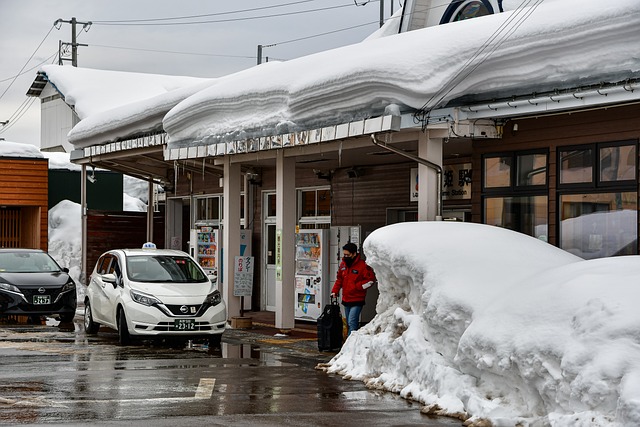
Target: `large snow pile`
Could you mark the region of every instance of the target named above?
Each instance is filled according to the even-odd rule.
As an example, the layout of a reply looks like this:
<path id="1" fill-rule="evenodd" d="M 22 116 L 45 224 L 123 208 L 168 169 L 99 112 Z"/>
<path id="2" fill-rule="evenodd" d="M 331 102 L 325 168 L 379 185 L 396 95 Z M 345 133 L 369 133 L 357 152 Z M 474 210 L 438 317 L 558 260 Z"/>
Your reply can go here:
<path id="1" fill-rule="evenodd" d="M 378 229 L 364 242 L 364 251 L 379 280 L 379 295 L 376 318 L 348 338 L 340 353 L 330 361 L 328 371 L 365 381 L 368 385 L 394 391 L 423 403 L 427 412 L 455 415 L 474 421 L 488 418 L 494 425 L 515 426 L 569 426 L 640 425 L 640 310 L 636 309 L 640 296 L 640 256 L 584 260 L 534 238 L 492 226 L 467 223 L 423 222 L 398 224 Z"/>
<path id="2" fill-rule="evenodd" d="M 81 266 L 82 257 L 81 256 L 82 241 L 81 226 L 81 209 L 80 204 L 72 202 L 68 200 L 63 200 L 48 211 L 48 252 L 58 263 L 62 267 L 68 267 L 70 275 L 78 285 L 80 284 Z M 84 296 L 80 294 L 85 288 L 78 286 L 78 301 L 82 300 Z"/>
<path id="3" fill-rule="evenodd" d="M 163 125 L 170 138 L 170 147 L 188 143 L 206 143 L 285 133 L 335 124 L 382 114 L 387 105 L 396 104 L 408 111 L 421 108 L 430 100 L 435 100 L 428 107 L 436 107 L 462 96 L 474 96 L 485 99 L 516 96 L 624 80 L 637 76 L 640 71 L 640 44 L 637 37 L 640 24 L 640 2 L 633 0 L 602 1 L 598 0 L 547 0 L 542 3 L 497 14 L 408 32 L 394 36 L 373 38 L 360 43 L 283 62 L 269 62 L 247 70 L 220 78 L 211 86 L 182 101 L 165 116 Z"/>

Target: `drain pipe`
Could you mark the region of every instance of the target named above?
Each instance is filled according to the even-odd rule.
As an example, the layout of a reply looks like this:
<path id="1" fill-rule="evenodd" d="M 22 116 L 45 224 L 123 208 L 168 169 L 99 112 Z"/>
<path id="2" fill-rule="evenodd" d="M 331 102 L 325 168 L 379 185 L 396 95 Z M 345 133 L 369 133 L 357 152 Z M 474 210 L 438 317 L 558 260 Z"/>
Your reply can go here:
<path id="1" fill-rule="evenodd" d="M 371 138 L 374 145 L 402 156 L 428 167 L 435 171 L 437 176 L 437 213 L 436 220 L 442 220 L 442 199 L 443 177 L 443 172 L 442 167 L 428 160 L 411 154 L 382 142 L 377 139 L 375 134 L 371 134 Z"/>

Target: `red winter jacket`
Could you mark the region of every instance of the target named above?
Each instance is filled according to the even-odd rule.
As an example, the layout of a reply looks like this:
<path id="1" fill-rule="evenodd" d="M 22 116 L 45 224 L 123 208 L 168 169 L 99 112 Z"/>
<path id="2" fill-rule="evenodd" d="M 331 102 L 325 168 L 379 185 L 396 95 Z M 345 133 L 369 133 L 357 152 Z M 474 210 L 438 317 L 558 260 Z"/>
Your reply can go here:
<path id="1" fill-rule="evenodd" d="M 375 275 L 372 268 L 363 261 L 358 253 L 353 262 L 349 268 L 342 260 L 338 269 L 337 278 L 332 289 L 332 293 L 338 295 L 342 288 L 342 302 L 349 304 L 364 304 L 367 291 L 361 286 L 368 282 L 376 280 Z"/>

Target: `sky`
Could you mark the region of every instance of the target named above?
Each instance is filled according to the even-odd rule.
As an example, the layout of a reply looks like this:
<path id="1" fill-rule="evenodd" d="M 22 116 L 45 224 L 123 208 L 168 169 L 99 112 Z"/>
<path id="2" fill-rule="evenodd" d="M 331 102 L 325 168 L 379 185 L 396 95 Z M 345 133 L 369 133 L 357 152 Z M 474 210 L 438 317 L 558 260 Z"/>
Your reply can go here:
<path id="1" fill-rule="evenodd" d="M 27 91 L 34 79 L 39 65 L 53 62 L 60 41 L 71 42 L 71 25 L 64 22 L 58 30 L 52 25 L 58 19 L 70 21 L 73 16 L 80 22 L 94 22 L 86 33 L 78 24 L 78 42 L 89 45 L 78 49 L 78 66 L 99 69 L 200 77 L 217 77 L 251 67 L 257 63 L 257 45 L 276 45 L 263 48 L 263 61 L 270 59 L 286 60 L 361 41 L 379 27 L 380 3 L 376 0 L 357 0 L 358 7 L 353 0 L 237 0 L 233 2 L 205 2 L 198 0 L 138 0 L 134 2 L 123 0 L 46 0 L 0 0 L 0 56 L 0 122 L 22 116 L 5 127 L 0 126 L 0 138 L 37 145 L 40 139 L 39 106 L 36 101 L 22 114 Z M 133 25 L 112 25 L 133 20 L 147 20 L 144 24 L 216 21 L 207 23 L 176 25 L 143 25 L 139 22 L 126 22 Z M 186 17 L 195 15 L 211 15 L 198 18 L 157 21 L 165 18 Z M 390 0 L 384 0 L 385 16 L 389 17 L 392 6 Z M 398 0 L 394 0 L 393 9 L 398 10 Z"/>

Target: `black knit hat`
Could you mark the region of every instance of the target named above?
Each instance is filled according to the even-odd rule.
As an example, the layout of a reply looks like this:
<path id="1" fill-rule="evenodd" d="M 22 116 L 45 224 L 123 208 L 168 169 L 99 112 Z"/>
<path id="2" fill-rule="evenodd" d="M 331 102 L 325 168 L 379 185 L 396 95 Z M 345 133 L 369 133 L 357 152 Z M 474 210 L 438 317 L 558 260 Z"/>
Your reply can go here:
<path id="1" fill-rule="evenodd" d="M 342 249 L 347 251 L 350 253 L 357 253 L 358 251 L 357 245 L 351 242 L 348 242 L 348 243 L 344 245 Z"/>

